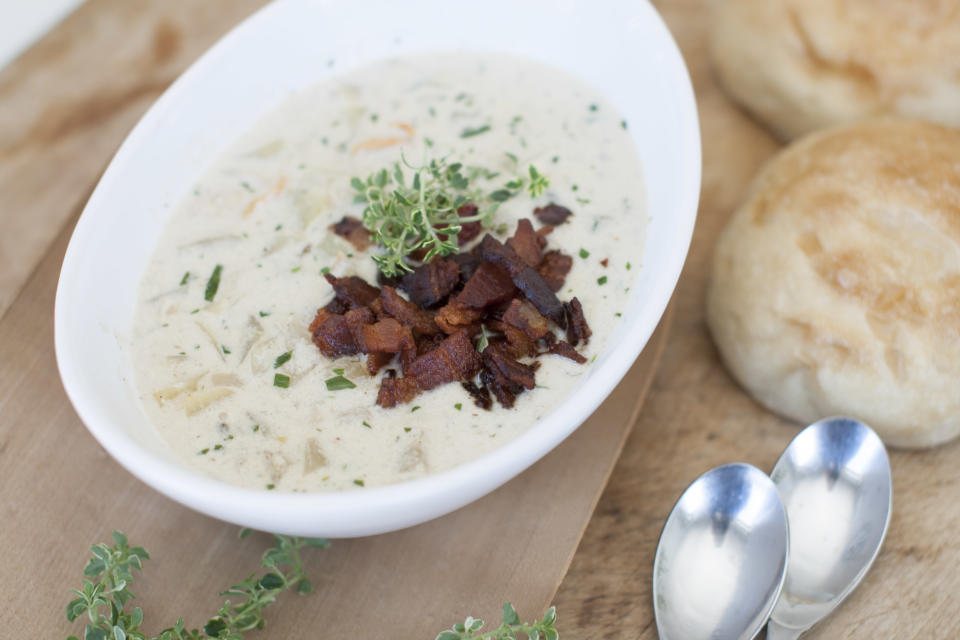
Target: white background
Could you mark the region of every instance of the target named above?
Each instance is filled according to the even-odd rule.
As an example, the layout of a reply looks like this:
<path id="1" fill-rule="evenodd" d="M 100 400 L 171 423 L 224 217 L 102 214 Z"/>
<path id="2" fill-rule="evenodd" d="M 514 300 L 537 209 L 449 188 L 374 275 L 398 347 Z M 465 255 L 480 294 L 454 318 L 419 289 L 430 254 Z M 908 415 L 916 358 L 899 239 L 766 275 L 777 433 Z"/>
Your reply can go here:
<path id="1" fill-rule="evenodd" d="M 62 19 L 83 2 L 83 0 L 0 0 L 0 68 L 4 67 Z"/>

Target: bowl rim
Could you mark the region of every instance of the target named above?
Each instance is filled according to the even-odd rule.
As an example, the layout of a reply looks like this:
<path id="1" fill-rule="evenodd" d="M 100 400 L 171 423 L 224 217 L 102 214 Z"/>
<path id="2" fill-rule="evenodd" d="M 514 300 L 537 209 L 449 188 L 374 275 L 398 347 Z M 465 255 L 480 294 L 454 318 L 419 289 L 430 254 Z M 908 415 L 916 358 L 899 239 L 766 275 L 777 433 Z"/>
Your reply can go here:
<path id="1" fill-rule="evenodd" d="M 677 75 L 677 88 L 683 99 L 675 106 L 685 127 L 677 141 L 680 154 L 691 166 L 680 178 L 679 195 L 673 214 L 677 244 L 649 291 L 649 303 L 609 355 L 572 394 L 581 398 L 566 415 L 561 429 L 540 420 L 514 439 L 477 459 L 425 477 L 389 485 L 366 488 L 361 492 L 297 493 L 244 488 L 220 481 L 161 459 L 114 424 L 93 399 L 83 394 L 78 381 L 84 377 L 83 367 L 73 356 L 67 338 L 64 300 L 76 280 L 73 267 L 81 247 L 89 242 L 91 220 L 129 155 L 138 152 L 144 139 L 153 134 L 151 124 L 181 99 L 181 89 L 192 76 L 201 74 L 250 30 L 256 28 L 262 16 L 298 0 L 278 0 L 259 9 L 228 32 L 193 63 L 164 92 L 144 114 L 117 151 L 89 199 L 75 227 L 64 258 L 56 294 L 54 328 L 56 361 L 64 388 L 78 416 L 100 445 L 134 476 L 161 493 L 193 509 L 222 520 L 259 529 L 301 535 L 316 535 L 319 527 L 328 537 L 354 537 L 401 529 L 439 517 L 469 503 L 516 477 L 563 441 L 593 413 L 619 383 L 643 349 L 661 319 L 677 283 L 689 249 L 699 200 L 701 173 L 700 132 L 693 87 L 680 50 L 658 12 L 646 1 L 636 6 L 661 34 L 665 50 L 661 64 Z M 295 522 L 289 515 L 299 513 L 306 517 Z"/>

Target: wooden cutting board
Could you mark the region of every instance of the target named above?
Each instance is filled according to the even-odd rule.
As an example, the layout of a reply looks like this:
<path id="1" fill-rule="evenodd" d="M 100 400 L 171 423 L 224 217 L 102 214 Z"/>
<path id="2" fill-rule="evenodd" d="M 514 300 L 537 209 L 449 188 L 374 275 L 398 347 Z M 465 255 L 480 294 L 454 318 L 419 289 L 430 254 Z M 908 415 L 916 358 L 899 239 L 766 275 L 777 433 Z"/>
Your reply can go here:
<path id="1" fill-rule="evenodd" d="M 237 543 L 234 528 L 196 515 L 146 489 L 115 465 L 87 435 L 62 395 L 52 359 L 51 328 L 52 292 L 68 229 L 110 155 L 145 108 L 180 71 L 230 27 L 263 3 L 259 0 L 92 0 L 0 75 L 0 507 L 5 518 L 0 534 L 1 595 L 18 615 L 3 630 L 12 637 L 57 637 L 69 632 L 62 615 L 67 587 L 78 580 L 84 546 L 122 527 L 155 555 L 137 589 L 148 619 L 162 625 L 174 615 L 203 615 L 217 606 L 216 590 L 252 569 L 265 542 L 261 536 Z M 780 145 L 726 99 L 712 77 L 705 49 L 708 0 L 663 0 L 656 2 L 688 60 L 698 97 L 704 144 L 704 182 L 701 209 L 690 256 L 674 302 L 675 318 L 662 360 L 644 408 L 554 600 L 564 638 L 656 638 L 650 590 L 653 557 L 661 527 L 674 501 L 693 478 L 712 466 L 740 459 L 768 470 L 798 429 L 755 405 L 724 372 L 705 329 L 703 303 L 713 241 L 759 167 Z M 308 560 L 318 590 L 308 598 L 288 598 L 275 607 L 263 638 L 334 637 L 350 630 L 352 637 L 425 638 L 469 613 L 494 618 L 501 600 L 514 599 L 523 616 L 537 615 L 550 599 L 572 553 L 655 362 L 662 332 L 602 411 L 563 446 L 517 480 L 465 510 L 404 533 L 338 544 Z M 960 584 L 960 443 L 925 452 L 893 452 L 894 516 L 885 547 L 863 585 L 840 609 L 806 638 L 957 638 Z M 428 581 L 464 573 L 443 599 L 429 602 Z M 586 453 L 608 461 L 591 469 L 586 491 L 577 474 Z M 400 626 L 374 635 L 370 625 L 383 623 L 396 611 Z M 497 528 L 516 521 L 521 538 L 509 537 Z"/>

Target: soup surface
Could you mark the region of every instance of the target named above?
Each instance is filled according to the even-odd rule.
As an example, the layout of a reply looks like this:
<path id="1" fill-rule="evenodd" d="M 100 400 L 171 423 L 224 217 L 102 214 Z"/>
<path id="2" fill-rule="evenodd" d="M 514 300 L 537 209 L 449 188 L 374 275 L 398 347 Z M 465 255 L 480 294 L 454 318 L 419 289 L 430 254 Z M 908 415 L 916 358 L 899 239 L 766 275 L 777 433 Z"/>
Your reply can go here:
<path id="1" fill-rule="evenodd" d="M 169 221 L 141 283 L 131 347 L 141 402 L 156 428 L 186 465 L 232 484 L 286 491 L 354 490 L 412 479 L 471 461 L 510 441 L 564 400 L 604 346 L 625 307 L 634 271 L 640 267 L 646 217 L 641 168 L 625 121 L 591 87 L 561 71 L 522 59 L 474 53 L 392 59 L 345 74 L 291 97 L 251 129 L 206 171 Z M 549 245 L 575 258 L 559 298 L 579 297 L 594 336 L 578 349 L 589 361 L 585 366 L 558 356 L 541 356 L 536 389 L 520 394 L 513 408 L 478 409 L 461 386 L 453 383 L 421 394 L 413 403 L 386 410 L 375 405 L 380 380 L 365 374 L 362 355 L 330 360 L 320 354 L 307 329 L 317 310 L 334 295 L 321 274 L 357 275 L 375 284 L 374 248 L 362 253 L 327 228 L 345 215 L 362 216 L 349 182 L 399 162 L 401 155 L 413 166 L 437 157 L 479 168 L 474 181 L 490 191 L 534 166 L 549 179 L 549 187 L 536 199 L 524 192 L 500 204 L 491 232 L 502 240 L 537 207 L 554 201 L 575 213 L 549 235 Z M 330 391 L 324 382 L 340 372 L 357 386 Z"/>

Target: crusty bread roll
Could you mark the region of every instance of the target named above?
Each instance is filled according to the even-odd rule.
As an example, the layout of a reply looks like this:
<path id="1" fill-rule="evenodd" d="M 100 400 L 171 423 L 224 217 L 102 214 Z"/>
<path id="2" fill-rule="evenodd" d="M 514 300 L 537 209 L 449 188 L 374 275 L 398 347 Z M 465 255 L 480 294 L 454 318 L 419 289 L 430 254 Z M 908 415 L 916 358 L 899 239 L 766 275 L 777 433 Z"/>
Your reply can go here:
<path id="1" fill-rule="evenodd" d="M 956 0 L 714 0 L 710 26 L 710 49 L 716 72 L 729 94 L 785 140 L 822 128 L 878 116 L 901 116 L 924 119 L 960 128 L 960 3 Z"/>
<path id="2" fill-rule="evenodd" d="M 788 147 L 765 166 L 718 240 L 707 298 L 707 321 L 722 357 L 732 374 L 758 401 L 775 412 L 805 424 L 836 413 L 859 418 L 871 425 L 890 446 L 925 447 L 945 442 L 960 433 L 960 131 L 918 121 L 883 120 L 845 126 L 814 134 Z"/>

